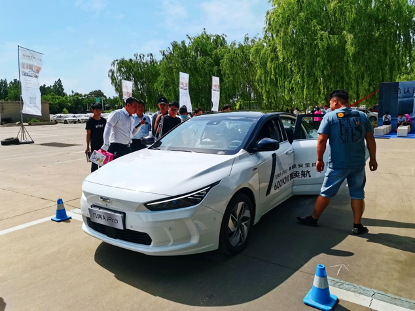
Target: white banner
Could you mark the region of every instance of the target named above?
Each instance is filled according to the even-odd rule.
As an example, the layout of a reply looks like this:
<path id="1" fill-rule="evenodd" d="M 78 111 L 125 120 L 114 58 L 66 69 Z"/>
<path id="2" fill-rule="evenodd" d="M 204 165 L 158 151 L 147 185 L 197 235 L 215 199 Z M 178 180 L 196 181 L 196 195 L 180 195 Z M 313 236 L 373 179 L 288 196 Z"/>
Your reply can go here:
<path id="1" fill-rule="evenodd" d="M 188 112 L 193 112 L 189 93 L 189 74 L 180 72 L 179 75 L 179 99 L 180 107 L 184 104 L 187 108 Z"/>
<path id="2" fill-rule="evenodd" d="M 20 47 L 19 48 L 20 78 L 23 103 L 23 108 L 22 113 L 34 115 L 42 115 L 41 108 L 41 101 L 40 84 L 38 80 L 40 72 L 43 66 L 43 58 L 42 54 Z"/>
<path id="3" fill-rule="evenodd" d="M 212 107 L 212 111 L 218 112 L 219 110 L 220 91 L 220 88 L 219 77 L 216 77 L 212 76 L 212 102 L 213 106 Z"/>
<path id="4" fill-rule="evenodd" d="M 123 100 L 125 100 L 130 97 L 132 97 L 132 90 L 133 82 L 124 80 L 122 80 L 122 88 Z"/>

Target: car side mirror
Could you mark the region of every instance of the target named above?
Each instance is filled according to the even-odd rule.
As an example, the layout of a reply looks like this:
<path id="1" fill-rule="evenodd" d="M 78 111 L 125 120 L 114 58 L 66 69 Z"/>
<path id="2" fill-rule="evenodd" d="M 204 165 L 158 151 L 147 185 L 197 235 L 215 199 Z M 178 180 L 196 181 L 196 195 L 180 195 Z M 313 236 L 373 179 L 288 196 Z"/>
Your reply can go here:
<path id="1" fill-rule="evenodd" d="M 273 151 L 278 150 L 280 146 L 278 141 L 270 138 L 264 138 L 257 142 L 257 146 L 252 150 L 255 151 L 260 152 L 267 151 Z"/>

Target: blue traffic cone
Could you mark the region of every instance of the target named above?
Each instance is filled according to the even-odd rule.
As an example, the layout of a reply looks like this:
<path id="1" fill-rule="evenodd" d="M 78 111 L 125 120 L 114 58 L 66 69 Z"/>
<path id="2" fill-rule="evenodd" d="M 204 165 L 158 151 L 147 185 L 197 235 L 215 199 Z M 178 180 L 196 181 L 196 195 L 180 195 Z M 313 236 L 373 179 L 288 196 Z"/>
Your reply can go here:
<path id="1" fill-rule="evenodd" d="M 311 289 L 308 293 L 303 300 L 304 304 L 308 305 L 321 310 L 332 310 L 332 309 L 338 300 L 337 296 L 333 295 L 330 295 L 329 287 L 326 273 L 325 266 L 321 264 L 318 264 L 317 267 L 314 280 L 313 285 Z"/>
<path id="2" fill-rule="evenodd" d="M 63 202 L 63 200 L 59 198 L 57 201 L 57 205 L 56 216 L 51 218 L 51 220 L 58 222 L 59 222 L 66 220 L 70 219 L 73 217 L 67 216 L 65 208 Z"/>

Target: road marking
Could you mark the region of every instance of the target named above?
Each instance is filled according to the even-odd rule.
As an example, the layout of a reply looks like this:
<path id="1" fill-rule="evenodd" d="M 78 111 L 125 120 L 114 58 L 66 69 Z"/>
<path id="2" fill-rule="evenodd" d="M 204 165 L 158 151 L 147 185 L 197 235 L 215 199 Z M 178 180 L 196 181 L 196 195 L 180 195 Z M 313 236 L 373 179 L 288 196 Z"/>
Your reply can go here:
<path id="1" fill-rule="evenodd" d="M 48 221 L 51 221 L 51 219 L 54 215 L 40 219 L 27 223 L 10 228 L 0 231 L 0 236 L 3 235 L 32 226 L 38 224 Z M 82 216 L 79 208 L 66 212 L 68 216 L 70 216 L 74 219 L 80 221 L 82 221 Z"/>
<path id="2" fill-rule="evenodd" d="M 56 162 L 53 164 L 59 164 L 71 162 L 83 160 L 85 160 L 85 158 L 80 158 L 82 159 L 68 160 L 69 161 Z"/>
<path id="3" fill-rule="evenodd" d="M 330 288 L 330 293 L 338 296 L 338 298 L 379 311 L 402 311 L 415 310 L 415 301 L 411 301 L 404 298 L 384 293 L 380 291 L 361 286 L 334 278 L 328 277 Z"/>
<path id="4" fill-rule="evenodd" d="M 335 267 L 339 267 L 337 274 L 338 276 L 340 272 L 342 267 L 346 268 L 348 272 L 349 270 L 345 264 L 340 264 L 338 265 L 331 266 L 331 268 Z"/>

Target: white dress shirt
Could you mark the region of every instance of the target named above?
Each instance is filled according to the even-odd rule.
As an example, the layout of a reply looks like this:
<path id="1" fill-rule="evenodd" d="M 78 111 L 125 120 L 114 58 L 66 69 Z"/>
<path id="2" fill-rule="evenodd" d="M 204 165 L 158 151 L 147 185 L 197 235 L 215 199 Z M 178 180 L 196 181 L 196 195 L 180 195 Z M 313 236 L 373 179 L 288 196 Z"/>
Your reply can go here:
<path id="1" fill-rule="evenodd" d="M 137 133 L 139 129 L 134 129 L 134 120 L 132 116 L 130 116 L 126 109 L 122 108 L 111 112 L 111 113 L 107 121 L 107 124 L 104 131 L 104 145 L 100 148 L 107 151 L 111 143 L 119 143 L 125 145 L 129 145 L 132 141 L 132 137 Z"/>

